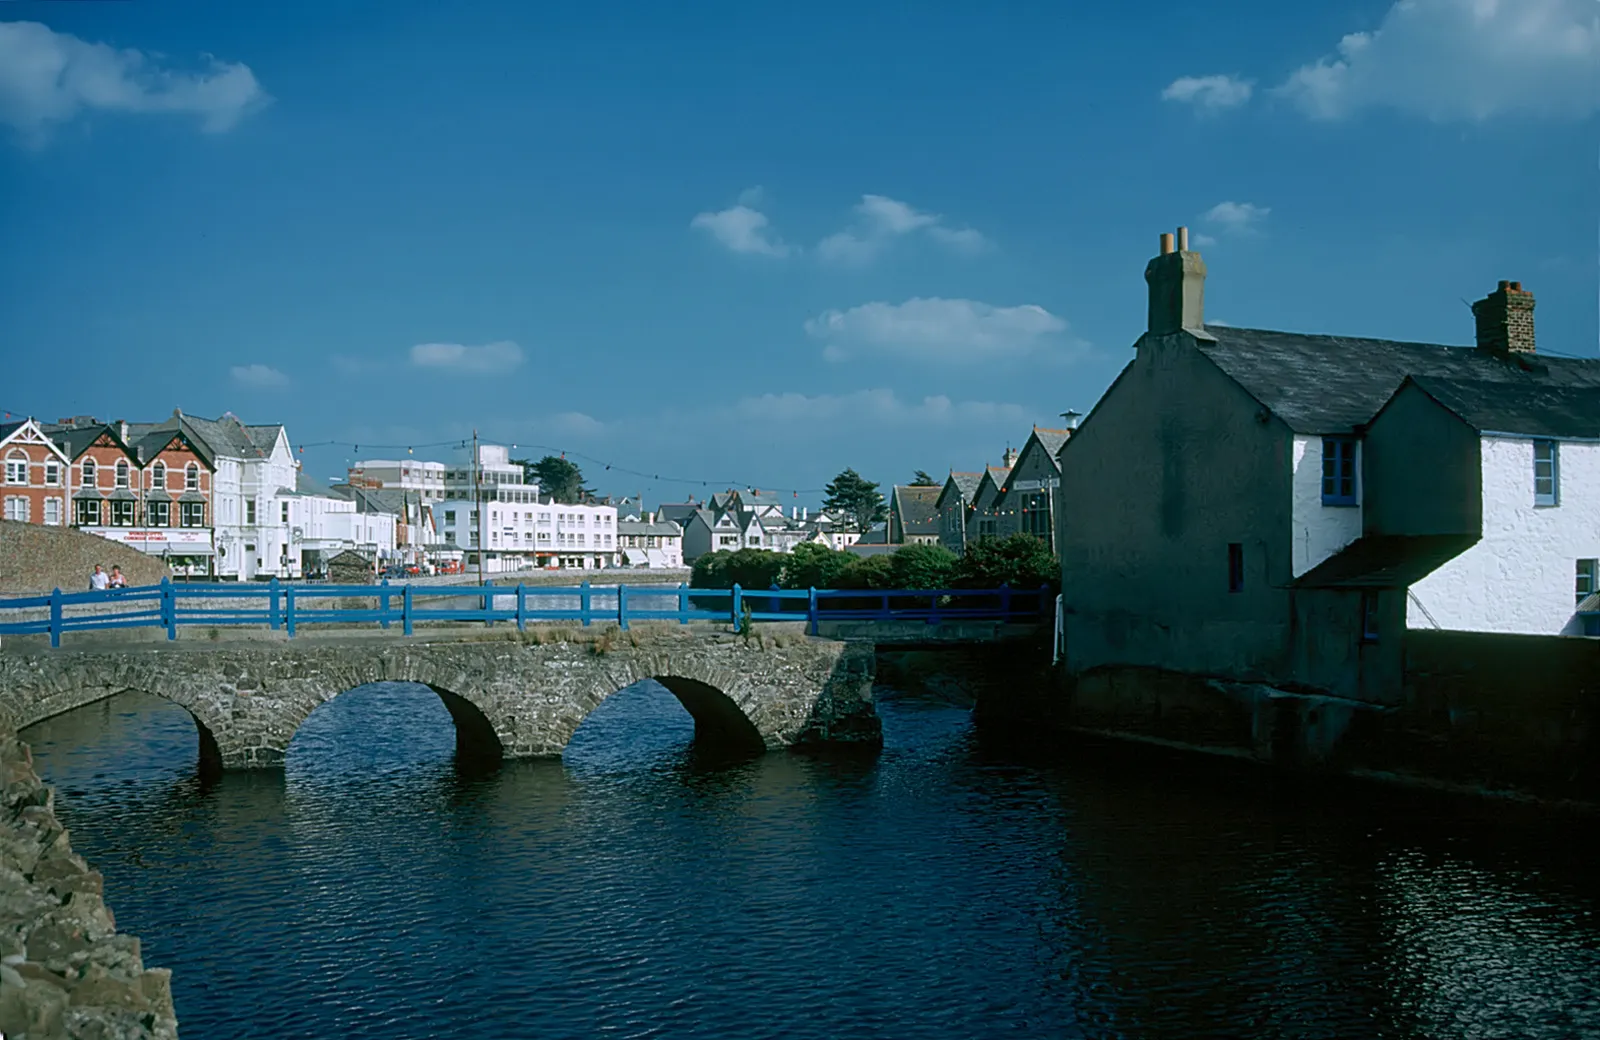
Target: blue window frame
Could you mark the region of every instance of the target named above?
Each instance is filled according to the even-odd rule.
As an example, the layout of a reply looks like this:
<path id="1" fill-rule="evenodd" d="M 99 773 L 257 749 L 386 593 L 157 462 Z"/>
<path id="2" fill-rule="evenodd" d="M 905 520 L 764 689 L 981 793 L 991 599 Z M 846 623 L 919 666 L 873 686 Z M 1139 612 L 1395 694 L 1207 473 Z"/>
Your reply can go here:
<path id="1" fill-rule="evenodd" d="M 1322 504 L 1333 506 L 1357 506 L 1357 439 L 1353 437 L 1330 437 L 1322 438 Z"/>
<path id="2" fill-rule="evenodd" d="M 1537 439 L 1533 441 L 1534 457 L 1534 490 L 1535 506 L 1555 506 L 1559 504 L 1559 455 L 1556 441 L 1547 439 Z"/>
<path id="3" fill-rule="evenodd" d="M 1364 590 L 1361 594 L 1362 632 L 1362 643 L 1374 643 L 1379 640 L 1380 632 L 1379 593 L 1375 590 Z"/>
<path id="4" fill-rule="evenodd" d="M 1576 602 L 1580 604 L 1591 594 L 1600 590 L 1600 559 L 1579 559 L 1575 561 L 1575 592 Z"/>

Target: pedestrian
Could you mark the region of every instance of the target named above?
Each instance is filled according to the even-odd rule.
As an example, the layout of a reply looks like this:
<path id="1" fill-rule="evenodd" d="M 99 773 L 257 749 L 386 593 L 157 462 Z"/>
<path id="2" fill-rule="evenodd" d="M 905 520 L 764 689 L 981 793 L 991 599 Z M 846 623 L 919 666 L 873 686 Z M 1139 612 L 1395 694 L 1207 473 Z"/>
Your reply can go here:
<path id="1" fill-rule="evenodd" d="M 104 571 L 101 564 L 97 563 L 91 575 L 90 584 L 91 590 L 103 590 L 107 589 L 109 582 L 109 577 Z"/>
<path id="2" fill-rule="evenodd" d="M 113 565 L 108 582 L 110 588 L 123 588 L 127 587 L 127 582 L 125 577 L 120 570 L 120 565 Z"/>

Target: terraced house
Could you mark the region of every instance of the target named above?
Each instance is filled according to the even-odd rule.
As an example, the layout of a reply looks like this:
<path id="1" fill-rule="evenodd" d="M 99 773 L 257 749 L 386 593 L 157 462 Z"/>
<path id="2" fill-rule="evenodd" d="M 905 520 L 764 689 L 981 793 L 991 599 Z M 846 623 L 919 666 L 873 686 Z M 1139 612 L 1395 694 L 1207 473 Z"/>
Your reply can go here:
<path id="1" fill-rule="evenodd" d="M 3 464 L 3 483 L 0 487 L 4 519 L 17 522 L 57 525 L 67 524 L 67 481 L 68 457 L 37 422 L 30 418 L 0 423 L 0 460 Z"/>

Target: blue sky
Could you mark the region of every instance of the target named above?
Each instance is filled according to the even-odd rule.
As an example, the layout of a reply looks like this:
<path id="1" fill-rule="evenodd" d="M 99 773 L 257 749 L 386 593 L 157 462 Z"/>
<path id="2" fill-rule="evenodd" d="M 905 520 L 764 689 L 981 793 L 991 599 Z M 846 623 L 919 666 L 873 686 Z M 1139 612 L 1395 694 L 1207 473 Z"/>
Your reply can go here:
<path id="1" fill-rule="evenodd" d="M 566 449 L 645 473 L 693 478 L 677 484 L 584 466 L 599 488 L 674 501 L 728 483 L 812 490 L 847 465 L 885 483 L 981 466 L 1069 407 L 1086 411 L 1125 363 L 1145 321 L 1142 271 L 1160 232 L 1186 223 L 1208 262 L 1207 318 L 1242 325 L 1466 344 L 1473 334 L 1468 302 L 1508 277 L 1535 292 L 1540 349 L 1596 354 L 1600 5 L 1590 0 L 1084 5 L 737 4 L 295 3 L 252 5 L 138 1 L 0 5 L 0 408 L 30 415 L 146 419 L 184 411 L 286 423 L 296 443 L 357 442 L 305 450 L 307 471 L 325 480 L 354 459 L 469 435 Z"/>

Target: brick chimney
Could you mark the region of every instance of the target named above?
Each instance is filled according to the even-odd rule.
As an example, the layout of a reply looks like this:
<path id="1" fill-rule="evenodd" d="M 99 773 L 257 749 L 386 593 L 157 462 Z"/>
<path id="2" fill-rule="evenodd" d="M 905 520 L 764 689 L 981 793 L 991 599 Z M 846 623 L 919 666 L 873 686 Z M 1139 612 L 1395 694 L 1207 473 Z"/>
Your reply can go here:
<path id="1" fill-rule="evenodd" d="M 1160 253 L 1147 264 L 1145 276 L 1149 289 L 1148 332 L 1152 335 L 1166 335 L 1186 329 L 1193 330 L 1203 329 L 1203 299 L 1206 268 L 1200 253 L 1189 251 L 1188 228 L 1179 226 L 1175 241 L 1171 233 L 1160 234 Z"/>
<path id="2" fill-rule="evenodd" d="M 1476 342 L 1478 349 L 1495 353 L 1535 353 L 1535 337 L 1533 313 L 1535 304 L 1533 294 L 1524 290 L 1519 282 L 1501 280 L 1495 291 L 1470 306 L 1476 321 Z"/>
<path id="3" fill-rule="evenodd" d="M 1008 445 L 1003 454 L 1003 466 L 1008 469 L 1014 467 L 1018 457 L 1018 452 L 1013 448 Z"/>

